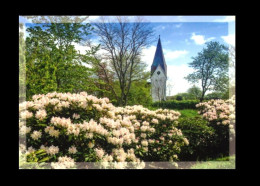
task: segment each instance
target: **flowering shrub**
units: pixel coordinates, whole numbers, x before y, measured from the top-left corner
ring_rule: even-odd
[[[229,139],[231,141],[230,142],[234,142],[235,132],[235,95],[228,100],[227,101],[221,100],[211,100],[207,102],[197,104],[196,106],[199,110],[199,112],[198,113],[202,115],[208,122],[209,120],[209,126],[212,126],[215,130],[215,136],[216,136],[215,140],[214,140],[217,145],[218,143],[218,148],[223,150],[228,151],[229,147]]]
[[[211,100],[207,102],[197,104],[196,106],[199,110],[198,114],[202,114],[203,118],[207,119],[209,121],[213,124],[220,125],[228,125],[230,130],[229,130],[231,135],[230,136],[230,140],[232,140],[235,134],[235,128],[234,130],[235,124],[235,96],[233,96],[228,100],[227,101],[221,100]]]
[[[125,168],[125,162],[134,162],[136,167],[144,167],[143,161],[173,161],[177,160],[177,155],[180,151],[181,146],[188,144],[188,140],[183,136],[181,130],[174,127],[174,123],[181,114],[178,112],[159,109],[155,111],[151,111],[141,106],[114,107],[110,102],[108,98],[99,99],[84,92],[77,94],[52,92],[45,95],[34,95],[31,101],[24,102],[19,105],[20,117],[19,127],[20,131],[20,137],[26,137],[27,160],[37,161],[32,154],[39,151],[46,156],[42,161],[51,162],[51,168],[74,168],[77,162],[104,162],[101,166],[111,168],[111,162],[113,168]]]

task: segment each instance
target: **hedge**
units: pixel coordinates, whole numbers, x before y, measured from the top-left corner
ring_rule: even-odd
[[[199,100],[185,100],[181,101],[175,100],[171,100],[167,101],[159,102],[155,102],[151,105],[154,107],[158,107],[170,109],[181,109],[179,110],[186,109],[196,109],[196,104],[200,103],[199,102]]]

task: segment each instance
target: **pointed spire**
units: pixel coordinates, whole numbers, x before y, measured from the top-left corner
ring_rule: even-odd
[[[167,66],[165,62],[164,56],[161,43],[160,38],[160,34],[159,37],[156,50],[152,66],[151,67],[151,76],[153,73],[159,65],[161,66],[164,71],[166,76],[167,76]]]

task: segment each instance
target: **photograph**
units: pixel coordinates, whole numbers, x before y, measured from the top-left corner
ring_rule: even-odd
[[[19,75],[19,143],[17,147],[19,154],[19,169],[174,169],[178,171],[184,169],[236,169],[236,52],[236,15],[230,15],[79,15],[19,15]]]

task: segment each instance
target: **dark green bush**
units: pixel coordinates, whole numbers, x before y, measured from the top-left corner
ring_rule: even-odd
[[[154,107],[159,107],[169,109],[176,109],[180,110],[185,109],[196,109],[196,106],[195,105],[199,103],[199,100],[185,100],[181,101],[175,100],[168,100],[170,101],[159,102],[155,102],[151,105]]]
[[[189,146],[183,146],[179,155],[179,161],[204,161],[210,158],[217,158],[223,156],[228,156],[229,152],[229,144],[228,125],[214,125],[206,120],[200,117],[185,117],[179,118],[178,123],[176,127],[180,129],[185,137],[189,140]]]
[[[189,140],[189,144],[188,146],[184,146],[181,148],[181,152],[179,155],[179,160],[182,161],[189,161],[204,160],[212,156],[212,152],[211,148],[214,143],[215,134],[215,130],[212,127],[208,126],[208,122],[202,118],[200,117],[193,117],[191,118],[187,117],[183,117],[185,118],[180,118],[178,123],[176,127],[180,129],[185,137]]]
[[[211,150],[213,154],[212,156],[214,157],[223,156],[228,156],[229,154],[229,125],[218,125],[216,121],[211,121],[208,126],[209,126],[213,128],[215,132],[214,133],[214,142],[212,145],[212,150]]]
[[[179,95],[179,96],[176,97],[176,100],[180,101],[183,100],[183,97]]]

